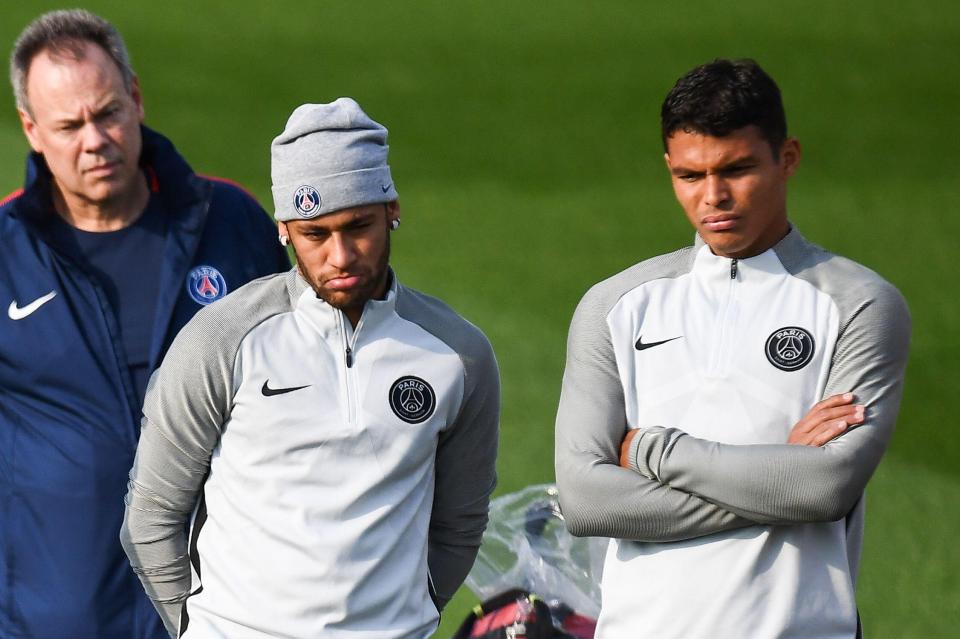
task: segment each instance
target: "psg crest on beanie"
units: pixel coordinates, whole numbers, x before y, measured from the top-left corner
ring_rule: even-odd
[[[421,378],[413,376],[404,376],[394,382],[389,390],[389,402],[392,410],[402,420],[412,424],[418,424],[428,419],[433,413],[436,407],[436,399],[435,394],[431,386]]]
[[[321,206],[321,198],[319,193],[313,186],[305,185],[298,188],[294,195],[294,206],[297,212],[303,217],[307,218],[314,217]]]
[[[227,294],[227,286],[224,278],[218,270],[211,266],[202,265],[194,268],[190,271],[186,279],[187,292],[194,301],[202,305],[207,305],[221,298]]]
[[[811,361],[815,352],[815,343],[813,337],[807,330],[797,327],[784,327],[772,333],[766,341],[765,350],[768,361],[774,366],[783,371],[793,371],[801,369]]]

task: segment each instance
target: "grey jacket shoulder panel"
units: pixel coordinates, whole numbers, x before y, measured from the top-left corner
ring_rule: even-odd
[[[458,314],[445,303],[434,297],[401,285],[398,289],[396,311],[399,316],[419,326],[444,343],[457,353],[464,365],[466,378],[465,396],[469,393],[482,375],[478,375],[479,371],[488,369],[491,365],[496,366],[494,353],[489,341],[480,329]]]
[[[480,330],[438,299],[403,286],[398,288],[396,311],[400,317],[417,325],[457,353],[464,367],[464,384],[463,403],[454,421],[441,431],[436,455],[434,496],[428,542],[428,559],[431,593],[440,609],[450,600],[472,567],[486,526],[489,500],[497,482],[495,465],[499,441],[500,392],[499,370],[491,344]]]
[[[625,294],[641,285],[654,280],[674,278],[684,275],[691,270],[696,254],[696,247],[691,246],[666,254],[656,256],[642,261],[592,286],[583,297],[580,306],[588,306],[604,314],[610,310]]]
[[[792,275],[809,283],[832,298],[837,305],[841,318],[841,335],[852,317],[867,303],[877,303],[897,308],[896,317],[909,320],[907,305],[899,290],[876,272],[850,259],[834,254],[819,246],[808,241],[795,229],[774,249],[785,269]]]

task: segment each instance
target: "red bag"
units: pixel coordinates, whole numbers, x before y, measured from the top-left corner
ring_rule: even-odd
[[[505,592],[490,599],[475,607],[472,614],[466,618],[452,638],[454,639],[554,639],[570,636],[555,630],[549,608],[544,601],[528,592],[516,589]]]
[[[556,603],[554,609],[536,595],[520,589],[513,589],[500,594],[478,605],[457,630],[452,639],[593,639],[596,626],[596,620],[576,613],[562,603]]]

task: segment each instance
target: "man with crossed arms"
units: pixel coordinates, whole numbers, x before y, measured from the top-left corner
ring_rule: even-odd
[[[851,638],[861,634],[854,594],[864,524],[863,492],[891,437],[900,401],[911,326],[906,305],[895,288],[868,269],[807,242],[786,218],[786,185],[800,161],[800,146],[787,132],[780,90],[754,61],[715,60],[684,75],[666,97],[661,114],[665,158],[677,198],[698,234],[694,246],[649,259],[593,287],[583,298],[572,321],[556,434],[556,470],[564,516],[573,534],[613,537],[605,565],[598,637],[782,637]]]

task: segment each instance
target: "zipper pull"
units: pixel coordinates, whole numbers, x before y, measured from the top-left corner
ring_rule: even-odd
[[[731,262],[730,275],[730,280],[735,280],[737,276],[737,271],[738,273],[737,267],[738,259],[734,258]]]
[[[353,363],[352,350],[349,345],[346,347],[345,356],[346,364],[347,368],[351,368]]]

